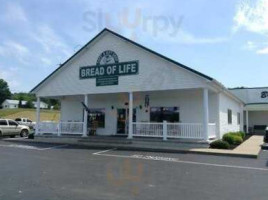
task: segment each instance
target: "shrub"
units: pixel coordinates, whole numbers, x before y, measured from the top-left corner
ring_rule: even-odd
[[[240,145],[243,141],[242,137],[240,136],[235,136],[237,135],[233,136],[233,144],[236,145]]]
[[[235,138],[234,140],[235,135],[233,135],[230,133],[226,133],[225,135],[224,133],[222,140],[225,141],[231,145],[234,144],[235,140]]]
[[[212,141],[214,142],[210,143],[210,148],[217,149],[229,149],[230,147],[229,143],[225,141],[219,140],[215,140],[217,141]]]
[[[28,136],[28,139],[34,139],[34,133],[30,133]]]
[[[238,145],[242,143],[243,142],[243,138],[242,133],[238,132],[230,132],[223,135],[223,141],[225,141],[229,143],[231,145]]]
[[[241,131],[238,132],[243,140],[244,140],[246,136],[245,132]]]
[[[244,141],[245,135],[245,133],[243,132],[238,131],[240,132],[230,132],[229,134],[236,136],[238,136],[242,138]]]

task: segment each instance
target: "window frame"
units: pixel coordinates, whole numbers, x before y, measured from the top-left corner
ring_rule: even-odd
[[[0,123],[2,121],[6,123],[4,124],[0,124],[0,126],[8,126],[8,124],[7,120],[1,120],[0,118]]]
[[[239,112],[237,112],[237,124],[240,125],[241,123],[241,113]]]
[[[8,125],[11,126],[18,126],[18,123],[16,121],[12,120],[8,120]],[[13,125],[11,124],[10,123],[10,122],[15,123]]]
[[[233,110],[229,109],[227,111],[227,119],[228,125],[231,125],[233,120],[232,119],[232,111]]]

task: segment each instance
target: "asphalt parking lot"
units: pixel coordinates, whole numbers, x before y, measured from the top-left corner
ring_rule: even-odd
[[[76,199],[80,200],[89,199],[182,199],[255,199],[259,200],[268,198],[268,151],[262,151],[258,159],[246,158],[225,157],[193,154],[182,154],[139,152],[118,151],[114,149],[100,150],[94,149],[84,149],[66,145],[41,144],[33,145],[19,144],[0,140],[0,199],[21,199],[34,200],[38,199],[42,200],[51,199],[55,200],[59,199],[70,200]]]

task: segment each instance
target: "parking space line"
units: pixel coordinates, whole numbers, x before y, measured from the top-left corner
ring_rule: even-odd
[[[30,145],[26,145],[12,144],[8,144],[6,145],[0,144],[0,147],[16,148],[18,148],[32,150],[36,150],[41,151],[46,150],[55,149],[67,146],[69,145],[64,144],[66,145],[58,145],[50,147],[45,148],[32,146]]]
[[[59,145],[45,148],[39,148],[38,150],[42,151],[43,150],[47,150],[60,148],[65,147],[70,145],[67,144],[63,144],[65,145]]]
[[[100,151],[93,153],[93,155],[101,155],[103,153],[110,152],[108,151],[116,150],[116,148],[113,148],[111,149]]]
[[[135,159],[151,160],[155,161],[159,161],[170,162],[186,164],[197,165],[209,166],[216,167],[230,168],[239,169],[251,170],[264,171],[268,171],[268,168],[246,167],[248,166],[227,165],[219,164],[200,162],[190,161],[186,161],[175,159],[157,159],[151,158],[154,156],[146,156],[138,155],[140,156],[134,155],[120,155],[110,154],[106,154],[104,153],[113,150],[115,149],[110,149],[105,151],[93,153],[93,155],[103,156],[110,157],[128,158]]]

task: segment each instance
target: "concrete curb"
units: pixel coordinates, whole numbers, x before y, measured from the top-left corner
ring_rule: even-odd
[[[70,145],[77,148],[94,149],[110,149],[115,148],[116,150],[129,151],[137,151],[152,152],[171,153],[200,154],[205,155],[226,156],[232,157],[253,158],[258,158],[258,154],[241,153],[227,152],[204,151],[203,151],[199,149],[182,149],[151,147],[142,147],[126,145],[114,144],[105,144],[105,145],[98,143],[93,144],[88,142],[87,143],[81,142],[74,143],[70,142],[66,142],[46,141],[36,141],[33,139],[26,139],[24,140],[2,140],[8,142],[32,144],[45,144],[60,145],[67,144],[65,145]]]

